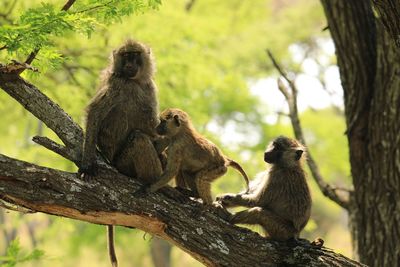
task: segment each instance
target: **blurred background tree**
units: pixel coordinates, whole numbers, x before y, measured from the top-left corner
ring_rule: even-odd
[[[265,52],[266,47],[289,68],[299,90],[298,99],[303,128],[309,149],[317,160],[325,180],[340,186],[350,186],[351,178],[344,112],[343,93],[335,60],[333,42],[325,29],[326,21],[321,3],[313,0],[264,0],[242,1],[193,0],[179,1],[138,0],[134,1],[78,0],[65,12],[59,12],[66,1],[56,0],[38,1],[3,0],[0,4],[0,62],[4,63],[12,59],[24,60],[34,50],[41,48],[32,64],[40,70],[40,74],[25,71],[23,75],[55,101],[78,122],[82,123],[84,108],[96,89],[99,74],[105,66],[112,50],[128,38],[138,39],[151,46],[157,62],[156,82],[159,89],[160,109],[179,106],[190,114],[197,129],[221,147],[226,154],[242,163],[251,176],[265,169],[262,153],[269,140],[280,134],[293,136],[285,101],[280,94],[275,82],[277,75]],[[6,255],[12,241],[17,236],[22,247],[27,250],[41,249],[46,253],[38,262],[19,263],[19,266],[108,266],[104,227],[40,214],[24,215],[0,209],[1,234],[0,255]],[[0,153],[41,165],[76,172],[74,164],[33,143],[30,138],[35,135],[44,135],[57,139],[55,135],[4,92],[0,90]],[[158,240],[147,237],[143,240],[143,232],[122,228],[116,228],[116,248],[122,266],[163,266],[200,266],[200,264],[180,250],[167,246]],[[326,246],[351,257],[352,253],[347,212],[323,196],[311,177],[309,181],[313,194],[313,216],[302,235],[306,238],[323,237]],[[232,170],[213,186],[213,193],[236,192],[242,189],[240,177]],[[159,257],[164,258],[163,264],[157,264]]]

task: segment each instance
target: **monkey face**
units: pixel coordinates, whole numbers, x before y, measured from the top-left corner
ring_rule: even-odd
[[[143,65],[143,61],[142,56],[140,51],[136,51],[124,50],[125,51],[120,51],[116,54],[115,63],[115,72],[122,77],[129,78],[134,78],[139,74],[140,70]]]
[[[156,128],[157,133],[160,135],[171,137],[186,129],[190,129],[192,128],[189,116],[186,112],[177,108],[171,108],[164,110],[160,115],[160,122],[158,126]]]
[[[157,133],[160,135],[171,137],[177,134],[181,125],[181,123],[178,115],[175,115],[169,114],[166,116],[161,116],[159,125],[156,128]]]
[[[277,138],[272,142],[271,142],[264,154],[264,161],[271,164],[277,164],[289,166],[294,165],[300,160],[303,153],[303,146],[295,140],[285,137],[281,136]]]

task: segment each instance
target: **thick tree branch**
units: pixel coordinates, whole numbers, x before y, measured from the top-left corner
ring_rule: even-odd
[[[267,53],[274,66],[278,71],[284,80],[286,80],[289,86],[289,88],[284,84],[280,78],[278,80],[278,87],[280,91],[284,96],[288,103],[289,109],[289,115],[292,125],[296,139],[300,140],[305,146],[306,144],[301,124],[298,113],[297,102],[297,88],[293,80],[289,78],[286,72],[280,65],[269,50],[267,50]],[[353,193],[349,190],[345,190],[334,187],[329,184],[324,180],[317,164],[313,158],[309,150],[307,153],[307,162],[313,177],[321,191],[324,195],[345,209],[349,209],[350,194]]]
[[[75,174],[42,167],[0,155],[0,198],[6,201],[32,210],[98,224],[111,224],[137,228],[164,239],[179,247],[207,266],[285,266],[289,265],[294,266],[364,266],[326,248],[319,249],[306,242],[298,243],[286,243],[269,241],[252,231],[229,224],[220,218],[215,212],[214,208],[206,208],[200,203],[186,199],[175,190],[171,188],[164,188],[161,193],[152,194],[141,198],[131,193],[139,189],[139,185],[134,180],[112,171],[106,170],[100,170],[99,176],[89,180],[78,179]]]
[[[83,135],[81,127],[74,122],[68,114],[63,111],[60,107],[40,91],[33,85],[26,81],[16,74],[12,74],[0,73],[0,87],[7,93],[16,100],[26,109],[43,122],[56,133],[59,138],[63,141],[65,145],[76,153],[79,154],[81,150],[81,146],[83,139]],[[77,154],[74,158],[80,158]]]

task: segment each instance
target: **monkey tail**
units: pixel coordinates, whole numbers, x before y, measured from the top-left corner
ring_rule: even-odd
[[[118,267],[118,263],[115,251],[114,240],[114,226],[112,225],[107,225],[107,230],[108,246],[108,250],[110,259],[112,266],[113,267]]]
[[[230,166],[240,172],[241,174],[244,178],[246,182],[247,190],[246,188],[246,193],[250,192],[249,191],[249,180],[248,176],[241,166],[240,165],[240,164],[233,160],[228,158],[228,160],[227,158],[228,164],[226,165]]]

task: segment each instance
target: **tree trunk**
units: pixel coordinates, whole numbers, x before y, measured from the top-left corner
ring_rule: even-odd
[[[394,41],[398,48],[400,48],[400,0],[373,0],[374,5],[386,29],[391,36],[392,40]]]
[[[350,216],[350,222],[354,245],[361,261],[370,266],[400,266],[400,252],[398,245],[400,238],[400,134],[400,52],[380,20],[375,18],[372,9],[372,3],[368,1],[321,0],[327,19],[330,31],[335,44],[337,59],[344,91],[345,109],[351,168],[353,180],[354,192],[349,210]]]

